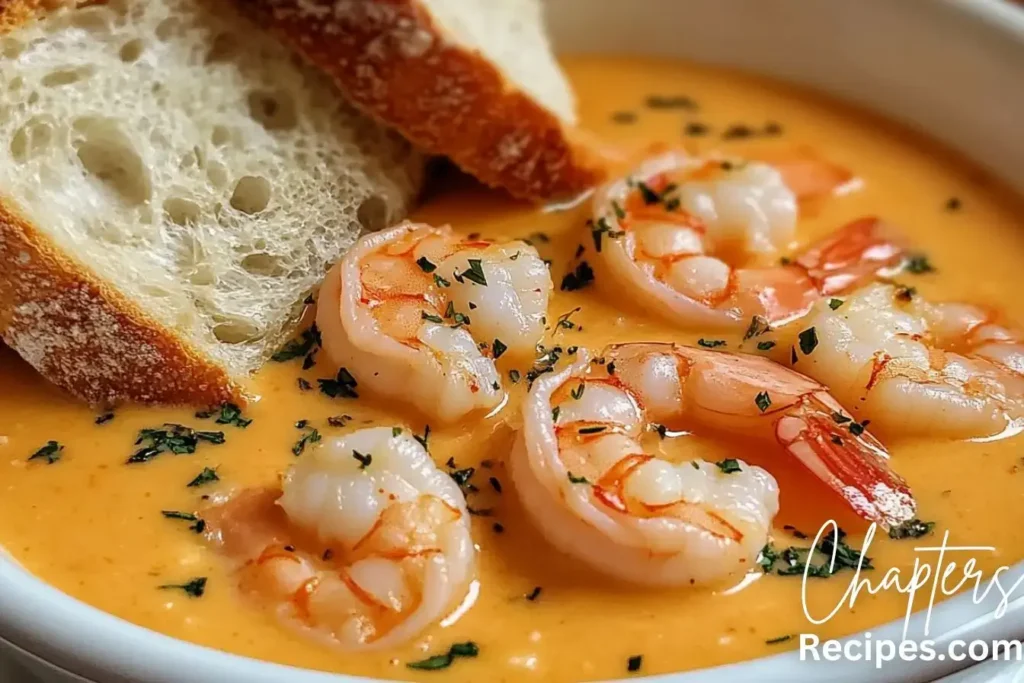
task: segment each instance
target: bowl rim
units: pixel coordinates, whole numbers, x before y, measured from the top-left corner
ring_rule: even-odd
[[[186,665],[188,680],[198,683],[213,683],[226,680],[243,680],[258,683],[336,683],[378,680],[349,675],[309,670],[249,658],[170,637],[99,610],[55,588],[32,575],[0,547],[0,645],[6,645],[62,671],[87,678],[115,676],[119,679],[152,683],[180,683]],[[642,680],[664,683],[709,683],[740,679],[770,667],[774,677],[794,681],[827,679],[835,683],[862,681],[869,669],[844,662],[842,668],[826,662],[799,661],[795,650],[771,656],[706,669],[647,677]],[[992,592],[976,603],[970,594],[960,594],[937,605],[931,613],[931,636],[940,646],[967,634],[972,638],[997,638],[1009,632],[1024,633],[1024,597],[1012,600],[1001,620],[992,615],[999,598]],[[1024,47],[1024,11],[1003,0],[936,0],[933,5],[959,16],[964,21],[983,25]],[[915,666],[902,680],[920,680],[946,674],[969,665],[934,662]],[[875,638],[899,639],[905,625],[900,619],[869,630]],[[919,611],[909,618],[907,636],[924,638],[925,615]],[[1014,581],[1024,579],[1024,561],[1020,561],[1006,576]],[[840,640],[863,636],[863,631]]]

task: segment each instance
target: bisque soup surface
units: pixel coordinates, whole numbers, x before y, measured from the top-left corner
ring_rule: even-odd
[[[166,518],[161,510],[201,512],[205,496],[271,484],[295,458],[291,449],[308,430],[294,426],[302,419],[326,437],[368,424],[402,424],[422,435],[424,420],[371,399],[331,399],[317,391],[315,382],[336,372],[321,352],[316,366],[301,371],[301,359],[269,365],[253,383],[261,399],[245,410],[253,423],[245,429],[196,418],[193,410],[124,407],[99,426],[96,413],[49,386],[8,350],[0,350],[0,543],[31,572],[71,595],[126,620],[182,639],[247,656],[308,668],[401,679],[566,681],[626,676],[628,658],[643,655],[641,674],[686,670],[773,654],[796,645],[778,638],[806,631],[833,638],[903,616],[906,598],[892,590],[865,596],[821,626],[807,623],[801,608],[801,577],[762,575],[715,589],[647,590],[604,580],[547,545],[520,510],[505,464],[525,383],[513,386],[511,400],[497,416],[430,432],[433,459],[477,469],[469,505],[488,514],[472,518],[479,551],[478,595],[462,616],[393,651],[350,655],[304,639],[237,594],[230,569],[187,521]],[[670,62],[591,57],[565,59],[586,127],[622,149],[641,151],[652,142],[754,157],[762,149],[808,146],[859,177],[850,192],[819,203],[801,217],[798,237],[803,244],[861,216],[878,214],[900,228],[928,257],[938,272],[905,278],[925,297],[973,301],[998,306],[1012,326],[1024,325],[1024,299],[1017,291],[1024,254],[1023,204],[970,166],[905,130],[783,85],[719,70]],[[876,539],[868,551],[876,570],[913,566],[915,546],[949,531],[951,544],[992,545],[997,551],[977,556],[985,571],[1024,559],[1019,438],[986,443],[888,440],[895,467],[913,486],[922,519],[935,522],[935,536],[919,540]],[[433,190],[414,218],[493,238],[529,237],[551,264],[554,292],[544,343],[599,349],[610,341],[669,340],[694,344],[701,331],[683,332],[641,315],[627,302],[611,302],[591,288],[571,293],[557,290],[578,243],[586,238],[587,206],[543,212],[457,178]],[[815,533],[822,521],[837,515],[859,548],[865,528],[817,498],[815,484],[780,461],[764,460],[748,445],[695,438],[666,439],[664,449],[681,457],[752,459],[779,479],[782,505],[774,533],[775,546],[807,545],[783,525]],[[127,465],[138,430],[167,422],[225,431],[225,445],[201,444],[194,455],[163,455],[144,464]],[[413,671],[405,665],[467,640],[479,645],[479,656],[460,659],[442,673]],[[842,597],[852,575],[848,570],[810,584],[810,607],[822,616]],[[59,462],[26,459],[50,439],[64,445]],[[206,576],[206,593],[199,598],[158,586],[185,583]],[[206,467],[215,468],[220,480],[198,488],[185,486]],[[556,326],[554,320],[577,307],[573,330]],[[329,426],[327,417],[352,415],[345,429]],[[504,485],[500,493],[488,481],[491,476]],[[313,386],[302,391],[300,376]]]

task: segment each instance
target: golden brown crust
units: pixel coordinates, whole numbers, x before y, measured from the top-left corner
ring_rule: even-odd
[[[515,196],[537,200],[571,196],[597,184],[604,178],[595,154],[590,153],[557,118],[525,94],[510,87],[496,67],[480,55],[447,42],[442,31],[416,0],[234,0],[244,13],[276,33],[315,66],[326,72],[361,109],[392,126],[425,151],[444,155],[488,185],[502,187]]]
[[[72,260],[0,197],[0,337],[47,378],[72,394],[92,404],[109,404],[125,401],[168,404],[218,405],[226,401],[245,402],[243,390],[220,368],[193,349],[80,264]]]

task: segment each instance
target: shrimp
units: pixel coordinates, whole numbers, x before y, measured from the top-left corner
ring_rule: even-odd
[[[818,342],[812,353],[798,356],[798,369],[828,385],[832,392],[880,431],[895,434],[926,434],[957,438],[979,438],[1017,431],[1024,422],[1024,345],[1016,334],[996,323],[992,313],[980,307],[961,303],[931,303],[906,288],[877,282],[846,297],[819,302],[798,328],[803,331],[813,328]]]
[[[916,505],[907,485],[888,467],[886,451],[869,433],[849,430],[833,418],[844,411],[820,384],[766,359],[747,355],[715,352],[666,343],[632,343],[609,346],[594,362],[583,359],[561,371],[536,380],[523,406],[523,425],[509,461],[516,490],[534,522],[551,543],[607,575],[635,583],[666,586],[710,582],[750,568],[766,542],[778,505],[778,484],[767,471],[739,460],[723,466],[697,460],[679,463],[643,450],[640,435],[656,422],[671,430],[700,428],[750,436],[805,467],[837,493],[860,516],[888,527],[912,518]]]
[[[506,351],[510,357],[531,356],[543,332],[551,282],[547,267],[532,246],[517,241],[499,244],[486,241],[461,239],[451,229],[409,223],[362,238],[328,274],[319,299],[317,322],[327,354],[339,365],[351,367],[357,383],[382,396],[414,404],[423,414],[450,423],[472,412],[493,409],[505,398],[494,359]]]
[[[475,573],[475,556],[465,499],[455,482],[437,468],[426,451],[409,432],[389,427],[364,429],[330,440],[304,456],[284,474],[281,489],[249,489],[204,513],[208,536],[230,557],[241,562],[237,572],[240,592],[271,608],[283,622],[305,634],[350,651],[387,648],[408,641],[445,616],[465,595]]]
[[[610,183],[595,195],[589,250],[598,285],[624,294],[656,314],[685,327],[740,328],[756,316],[771,324],[781,324],[805,314],[820,297],[846,290],[879,271],[900,265],[904,253],[883,223],[871,217],[852,222],[787,264],[767,267],[736,267],[748,258],[776,253],[793,243],[799,198],[786,184],[783,174],[765,163],[693,158],[679,153],[667,153],[645,161],[631,176]],[[809,185],[810,160],[800,165],[801,185]]]

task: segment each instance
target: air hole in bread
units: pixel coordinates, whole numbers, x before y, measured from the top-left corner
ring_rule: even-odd
[[[228,144],[231,140],[231,130],[225,126],[217,125],[213,129],[211,135],[211,142],[216,146],[220,147]]]
[[[252,341],[260,336],[259,331],[252,323],[247,320],[236,319],[234,320],[226,320],[215,325],[213,329],[214,336],[221,342],[231,344],[238,344]]]
[[[34,91],[27,96],[26,103],[31,106],[37,104],[40,98],[39,93]]]
[[[82,80],[86,79],[94,73],[93,67],[84,66],[82,67],[60,69],[47,73],[41,80],[42,85],[48,87],[58,87],[75,83]]]
[[[10,150],[15,162],[22,163],[38,155],[50,145],[53,139],[53,126],[48,122],[37,118],[33,118],[15,132],[10,144]]]
[[[14,59],[18,57],[24,49],[24,45],[20,42],[12,38],[2,38],[0,41],[0,56],[9,59]]]
[[[159,23],[154,31],[157,38],[162,41],[165,41],[174,36],[181,28],[180,22],[174,17],[169,17]]]
[[[237,42],[235,36],[225,33],[217,35],[214,39],[211,47],[206,56],[206,64],[227,61],[237,53]]]
[[[254,253],[246,256],[242,259],[241,264],[242,268],[248,272],[259,275],[279,277],[285,274],[286,272],[279,259],[272,255],[267,253]]]
[[[141,205],[150,199],[151,189],[147,167],[127,136],[122,132],[115,121],[97,117],[87,117],[76,120],[73,125],[75,136],[73,143],[80,161],[88,174],[128,205]]]
[[[295,104],[291,97],[284,93],[274,93],[267,91],[255,91],[249,94],[250,115],[268,130],[285,130],[296,127],[297,122],[297,116]]]
[[[378,195],[372,195],[363,201],[359,206],[357,210],[357,219],[362,226],[367,231],[377,231],[385,227],[387,219],[388,206],[386,201]]]
[[[230,200],[231,206],[241,212],[252,215],[260,212],[266,209],[269,203],[271,192],[270,183],[264,178],[256,176],[244,176],[237,182]]]
[[[109,7],[105,5],[93,5],[93,6],[81,8],[70,15],[71,24],[79,28],[96,32],[109,30],[117,17],[114,11]]]
[[[126,63],[133,63],[139,59],[144,51],[145,45],[141,39],[134,39],[123,44],[119,52],[119,56],[122,61]]]
[[[170,197],[163,202],[163,209],[170,221],[179,226],[185,226],[198,221],[202,212],[200,205],[191,200],[180,197]]]
[[[211,185],[216,189],[223,189],[228,185],[229,179],[228,173],[226,168],[222,163],[215,161],[211,161],[207,166],[207,178]]]

